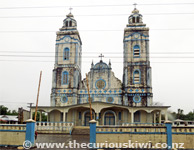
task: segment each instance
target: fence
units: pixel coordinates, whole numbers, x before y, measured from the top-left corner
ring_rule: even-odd
[[[38,132],[39,133],[66,133],[71,134],[74,126],[74,123],[70,122],[36,122],[36,129]]]
[[[28,120],[27,119],[26,124],[0,124],[0,147],[6,146],[11,147],[23,146],[24,141],[29,140],[32,147],[34,144],[35,123],[33,120]]]
[[[171,122],[167,122],[164,124],[136,124],[138,123],[132,124],[122,124],[122,126],[96,126],[96,122],[93,119],[90,123],[90,143],[99,143],[97,144],[102,143],[108,144],[106,146],[111,143],[129,143],[129,139],[131,143],[149,143],[149,144],[147,148],[154,149],[154,145],[158,143],[164,143],[167,145],[167,149],[171,149],[175,147],[181,148],[181,146],[185,148],[186,149],[194,149],[194,127],[184,126],[186,127],[172,127],[172,126]],[[105,148],[104,146],[100,147],[98,145],[98,148]],[[110,147],[108,148],[112,148],[114,147]],[[182,145],[179,144],[184,144]]]

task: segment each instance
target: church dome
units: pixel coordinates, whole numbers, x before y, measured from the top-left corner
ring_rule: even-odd
[[[96,63],[92,69],[98,70],[105,69],[110,69],[110,68],[106,63],[101,60],[100,62]]]

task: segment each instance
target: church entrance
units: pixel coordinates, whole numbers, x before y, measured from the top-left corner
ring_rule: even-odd
[[[114,113],[110,112],[107,112],[104,117],[104,125],[115,125],[115,118]]]
[[[84,124],[85,126],[89,126],[89,121],[91,120],[90,117],[90,112],[86,112],[85,115],[85,120]],[[94,118],[94,114],[93,112],[92,118]]]

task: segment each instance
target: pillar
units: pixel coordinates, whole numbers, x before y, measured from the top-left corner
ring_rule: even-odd
[[[42,120],[42,111],[39,111],[40,115],[39,121],[41,122]]]
[[[172,122],[171,121],[167,121],[165,122],[167,137],[167,147],[168,145],[167,149],[172,149]]]
[[[66,111],[64,111],[63,114],[63,122],[66,122]]]
[[[134,123],[134,114],[132,109],[131,112],[131,123]]]
[[[154,118],[153,123],[156,123],[156,112],[152,112],[154,113],[154,117],[152,118]]]
[[[166,110],[165,113],[165,121],[168,121],[168,115]]]
[[[31,119],[27,120],[26,121],[26,130],[25,143],[25,147],[29,148],[34,146],[35,142],[35,121]]]
[[[30,119],[33,119],[33,112],[31,108],[30,111],[31,109],[30,114]]]
[[[49,112],[47,112],[47,121],[48,123],[49,113]]]
[[[91,143],[90,147],[93,148],[95,147],[96,141],[96,120],[91,120],[90,122],[89,120],[90,130],[90,143]]]
[[[159,111],[159,123],[161,123],[161,111]]]
[[[97,127],[99,124],[99,113],[96,113],[96,115]]]

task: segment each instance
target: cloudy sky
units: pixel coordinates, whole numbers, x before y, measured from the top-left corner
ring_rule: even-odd
[[[82,47],[83,53],[82,74],[84,79],[85,73],[89,71],[92,59],[95,63],[99,61],[98,54],[103,53],[105,57],[103,61],[108,62],[110,58],[112,63],[112,68],[118,78],[122,80],[123,66],[122,62],[123,42],[123,34],[130,14],[133,9],[133,3],[138,3],[137,7],[143,16],[143,21],[150,29],[150,45],[154,101],[166,105],[171,106],[170,110],[175,111],[179,108],[183,109],[186,113],[194,109],[194,50],[193,46],[194,40],[194,0],[165,0],[161,1],[149,0],[105,0],[17,0],[1,0],[0,3],[0,105],[4,105],[12,109],[16,109],[19,107],[27,108],[27,103],[35,103],[36,99],[40,69],[43,71],[39,105],[49,105],[50,101],[52,70],[54,66],[54,57],[56,33],[62,25],[63,20],[69,12],[69,6],[73,8],[72,12],[77,22],[83,45]]]

